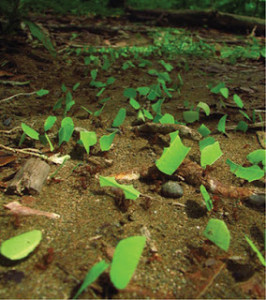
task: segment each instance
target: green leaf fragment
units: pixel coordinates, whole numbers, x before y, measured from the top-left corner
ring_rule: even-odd
[[[191,148],[184,146],[178,134],[178,130],[174,132],[170,133],[171,142],[169,147],[164,148],[163,154],[161,156],[156,162],[156,165],[159,170],[164,173],[168,175],[172,175],[180,165],[187,155]]]
[[[24,133],[30,137],[35,140],[39,140],[39,133],[29,126],[24,123],[21,123],[21,126]]]
[[[82,292],[99,277],[109,266],[110,265],[103,260],[93,266],[87,274],[81,286],[77,292],[74,296],[73,299],[77,299]]]
[[[164,101],[164,99],[159,99],[157,102],[152,105],[152,107],[153,111],[157,114],[161,114],[161,107]]]
[[[224,221],[217,219],[210,219],[205,229],[203,235],[207,238],[220,248],[225,251],[229,250],[230,240],[230,233]]]
[[[203,124],[201,124],[201,125],[198,129],[197,131],[204,137],[208,136],[211,132],[208,127],[207,127]]]
[[[209,105],[203,102],[199,102],[197,106],[198,107],[202,109],[203,109],[203,110],[208,117],[210,113],[210,109]]]
[[[266,266],[266,261],[264,257],[260,252],[252,241],[253,240],[250,240],[245,234],[245,238],[248,243],[252,249],[256,254],[259,260],[264,267]]]
[[[239,121],[238,125],[236,126],[235,130],[237,130],[245,132],[248,130],[248,124],[247,123],[243,121]]]
[[[138,86],[137,91],[140,95],[145,96],[149,93],[150,89],[150,88],[145,86],[143,87],[139,87]]]
[[[38,96],[41,97],[45,95],[49,94],[49,90],[43,89],[42,89],[36,92],[37,97]]]
[[[114,83],[116,79],[113,77],[109,77],[107,80],[106,84],[109,85],[113,84]]]
[[[190,123],[192,123],[198,120],[199,120],[199,112],[197,111],[186,111],[184,112],[183,113],[183,117],[185,121],[185,122]]]
[[[92,79],[94,82],[97,76],[98,70],[97,69],[93,69],[93,71],[92,69],[90,73],[91,75]]]
[[[136,96],[137,94],[135,89],[133,88],[126,88],[123,93],[123,95],[127,98],[136,98]]]
[[[224,87],[225,88],[221,88],[220,91],[221,95],[225,98],[227,99],[229,95],[229,91],[228,88]]]
[[[56,121],[58,119],[54,116],[48,116],[48,117],[45,122],[44,126],[44,130],[46,131],[50,130]]]
[[[258,165],[254,165],[249,167],[243,167],[235,163],[228,159],[227,158],[226,162],[230,167],[230,171],[236,175],[237,177],[242,178],[251,182],[255,180],[258,180],[264,176],[264,172]]]
[[[175,121],[174,117],[170,114],[167,113],[163,115],[162,118],[160,118],[159,122],[162,124],[174,124],[175,122]]]
[[[201,165],[204,169],[207,165],[211,165],[212,164],[222,156],[223,154],[220,148],[219,142],[217,141],[213,143],[205,146],[206,147],[201,147]],[[208,137],[207,139],[209,139]]]
[[[108,177],[100,176],[100,186],[102,187],[109,186],[119,188],[123,190],[124,194],[126,199],[136,200],[139,196],[140,194],[140,192],[136,190],[133,186],[134,185],[126,185],[117,183],[114,177]]]
[[[227,114],[225,115],[219,120],[217,128],[219,132],[221,132],[225,134],[226,133],[225,128],[226,121],[227,115]]]
[[[130,98],[130,101],[129,102],[132,107],[136,110],[137,110],[141,107],[140,106],[139,102],[134,99],[135,98]]]
[[[70,117],[66,117],[62,120],[61,125],[61,127],[58,133],[59,137],[59,146],[64,142],[68,142],[70,139],[74,130],[74,125],[73,121]]]
[[[112,133],[111,134],[102,136],[100,139],[100,147],[101,151],[108,151],[110,148],[113,142],[116,132],[116,131]]]
[[[42,238],[42,232],[39,230],[33,230],[16,236],[9,239],[5,241],[1,244],[0,253],[7,258],[11,260],[17,260],[22,259],[29,255],[39,244]]]
[[[200,187],[200,189],[201,193],[205,202],[207,210],[210,211],[212,210],[213,206],[213,204],[211,198],[208,193],[206,189],[202,184]]]
[[[117,114],[112,124],[112,127],[118,127],[124,122],[126,115],[126,109],[124,108],[120,108],[120,109]]]
[[[74,91],[76,91],[79,86],[80,86],[80,83],[79,82],[75,84],[72,89]]]
[[[96,144],[97,140],[97,137],[95,132],[91,131],[81,131],[80,134],[80,139],[88,155],[89,153],[90,147]]]
[[[226,85],[222,82],[220,83],[211,89],[211,92],[217,94],[220,92],[221,88],[224,88],[225,86]]]
[[[240,113],[247,119],[251,121],[251,120],[247,113],[241,110],[239,110],[239,114]]]
[[[146,118],[150,120],[154,119],[153,118],[153,115],[148,111],[149,110],[143,109],[143,113]]]
[[[239,108],[243,108],[244,106],[244,105],[240,97],[236,94],[234,94],[233,97],[234,102],[236,103]]]
[[[256,150],[252,152],[247,155],[247,159],[253,164],[257,164],[261,162],[262,162],[263,165],[265,165],[266,155],[266,150],[264,149],[260,149]]]
[[[145,236],[134,236],[122,240],[119,242],[115,250],[113,258],[111,265],[110,276],[112,282],[117,289],[124,289],[128,284],[138,264],[143,250],[145,246],[146,240]]]

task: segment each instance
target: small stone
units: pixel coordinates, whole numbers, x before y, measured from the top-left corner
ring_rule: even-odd
[[[161,192],[163,196],[171,198],[179,198],[183,196],[183,190],[181,186],[178,182],[174,181],[168,181],[162,185]]]

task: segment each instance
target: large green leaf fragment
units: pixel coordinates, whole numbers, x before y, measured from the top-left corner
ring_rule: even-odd
[[[227,99],[229,95],[229,91],[228,88],[225,87],[220,89],[220,93],[221,93],[223,97]]]
[[[50,130],[56,121],[58,119],[54,116],[48,116],[45,122],[44,126],[44,130],[46,131]]]
[[[139,102],[134,99],[135,98],[130,98],[130,101],[129,102],[132,107],[136,110],[137,110],[141,107],[140,106]]]
[[[168,175],[172,175],[180,165],[183,161],[190,150],[192,148],[184,146],[178,134],[178,130],[174,132],[170,133],[171,142],[169,147],[164,148],[164,150],[160,158],[156,161],[156,165],[159,170],[164,173]]]
[[[263,165],[265,165],[266,155],[266,150],[264,149],[260,149],[256,150],[252,152],[247,155],[247,159],[253,164],[257,164],[261,162],[262,162]]]
[[[244,105],[240,97],[236,94],[234,94],[233,97],[234,102],[236,103],[239,108],[243,108],[244,106]]]
[[[242,121],[238,121],[240,122],[238,123],[236,128],[235,129],[235,130],[239,130],[245,132],[246,132],[248,128],[248,124],[245,122],[241,120]]]
[[[140,193],[140,192],[136,190],[133,186],[134,185],[126,185],[117,183],[114,177],[108,177],[100,176],[100,186],[102,187],[109,186],[119,188],[123,190],[124,194],[126,199],[136,200],[139,197]]]
[[[136,96],[137,94],[135,89],[133,88],[126,88],[123,93],[123,95],[127,98],[136,98]]]
[[[110,276],[112,282],[117,289],[125,289],[131,279],[134,272],[138,264],[143,250],[145,246],[146,240],[145,236],[134,236],[121,240],[116,247],[111,265]]]
[[[185,121],[185,122],[190,123],[192,123],[198,120],[199,120],[199,112],[197,111],[186,111],[184,112],[183,113],[183,117]]]
[[[164,69],[165,68],[167,72],[171,72],[173,70],[173,66],[169,63],[167,63],[163,60],[158,61],[162,64],[163,67],[164,65]]]
[[[204,137],[208,136],[211,132],[208,127],[203,124],[201,124],[201,125],[198,129],[197,131]]]
[[[89,153],[90,147],[96,144],[97,140],[97,137],[95,132],[91,131],[81,131],[80,134],[80,139],[88,155]]]
[[[249,167],[243,167],[232,162],[231,160],[227,159],[226,162],[230,167],[230,171],[236,175],[237,177],[242,178],[251,182],[255,180],[258,180],[264,176],[264,172],[258,165],[254,165]]]
[[[140,95],[145,96],[149,93],[150,89],[149,87],[145,86],[143,87],[139,87],[138,86],[137,91]]]
[[[156,114],[161,114],[161,107],[164,101],[164,99],[159,99],[157,102],[152,105],[152,108],[155,113],[156,111]]]
[[[103,260],[99,262],[92,267],[85,277],[85,278],[82,284],[77,292],[74,296],[73,299],[77,299],[82,292],[99,277],[109,266],[110,265]]]
[[[29,126],[24,123],[21,123],[22,130],[23,130],[25,134],[26,134],[33,139],[38,140],[39,140],[39,133]]]
[[[222,156],[223,154],[220,148],[219,142],[217,141],[213,143],[209,145],[208,145],[201,149],[201,166],[204,167],[205,167],[212,164]]]
[[[111,134],[102,136],[100,139],[100,147],[101,151],[108,151],[110,148],[114,139],[116,132],[116,131],[112,133]]]
[[[124,122],[126,115],[126,109],[124,108],[120,108],[120,109],[117,114],[112,124],[112,127],[119,127]]]
[[[70,117],[66,117],[62,120],[61,125],[61,127],[58,133],[59,137],[59,146],[64,142],[68,142],[70,139],[74,130],[74,125],[73,121]]]
[[[219,132],[221,132],[225,134],[226,133],[225,128],[226,121],[227,115],[227,114],[225,115],[219,120],[217,128]]]
[[[202,109],[203,109],[203,110],[208,117],[210,113],[210,108],[208,104],[204,102],[199,102],[197,106],[198,107]]]
[[[161,96],[162,94],[160,84],[158,83],[159,84],[155,84],[151,85],[149,93],[147,97],[147,99],[152,101],[156,99],[156,98]]]
[[[204,231],[204,236],[214,243],[216,245],[225,251],[229,250],[230,240],[230,233],[224,221],[217,219],[210,219]]]
[[[28,25],[32,35],[38,39],[40,41],[41,41],[45,48],[49,51],[51,55],[55,57],[56,55],[56,51],[50,39],[49,38],[43,31],[39,26],[32,22],[27,20],[28,21],[24,21],[25,24]]]
[[[175,121],[174,117],[170,114],[167,113],[163,115],[162,118],[160,118],[159,122],[162,124],[174,124],[175,122]]]
[[[5,241],[1,244],[0,253],[7,258],[11,260],[17,260],[22,259],[29,255],[38,245],[40,242],[42,238],[42,232],[39,230],[31,230],[33,231],[26,232],[24,233],[11,238]]]

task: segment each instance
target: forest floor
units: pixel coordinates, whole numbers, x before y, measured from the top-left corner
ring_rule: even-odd
[[[27,258],[17,261],[10,261],[1,256],[0,263],[0,298],[11,299],[67,299],[73,296],[90,268],[102,258],[110,262],[113,250],[122,238],[139,235],[150,235],[150,243],[147,242],[134,275],[126,289],[119,291],[113,287],[106,272],[81,294],[79,298],[239,298],[243,299],[265,298],[264,268],[246,241],[246,234],[264,254],[264,206],[253,206],[248,201],[214,195],[215,208],[208,212],[200,192],[199,187],[180,179],[184,195],[178,199],[164,197],[160,190],[166,178],[143,180],[139,179],[122,182],[133,184],[136,189],[146,196],[130,202],[129,207],[121,205],[118,199],[121,195],[99,186],[99,177],[145,169],[155,164],[162,154],[164,147],[169,147],[169,134],[148,133],[143,134],[133,129],[138,115],[123,93],[126,88],[138,88],[156,83],[156,77],[147,73],[149,69],[166,72],[161,60],[172,65],[173,69],[168,73],[172,81],[166,84],[173,87],[172,98],[163,94],[162,114],[169,113],[177,120],[183,122],[183,112],[201,102],[208,104],[212,112],[207,116],[201,109],[199,120],[186,125],[196,131],[203,122],[212,132],[211,136],[220,144],[223,155],[212,165],[211,176],[226,186],[254,188],[264,191],[264,178],[250,183],[235,176],[226,162],[227,158],[240,165],[248,166],[247,155],[255,150],[264,148],[258,137],[266,135],[263,128],[248,128],[247,132],[230,130],[225,133],[217,132],[217,123],[223,115],[227,114],[226,126],[236,125],[242,120],[252,125],[252,112],[256,108],[255,123],[260,121],[259,112],[264,110],[264,62],[259,59],[237,58],[235,62],[220,57],[220,48],[229,45],[246,47],[251,40],[246,36],[238,36],[209,29],[175,29],[173,44],[185,38],[184,49],[188,49],[199,42],[203,45],[192,51],[169,56],[162,52],[145,57],[142,53],[130,56],[93,53],[79,50],[91,46],[98,50],[105,46],[114,52],[123,47],[144,47],[157,44],[169,33],[168,29],[130,23],[122,18],[112,18],[58,17],[47,14],[34,19],[48,29],[51,40],[56,44],[57,57],[53,58],[43,45],[25,34],[8,37],[1,50],[0,89],[0,129],[1,145],[15,149],[34,148],[49,156],[49,146],[27,137],[22,146],[18,146],[22,134],[21,123],[25,123],[39,132],[43,132],[43,125],[48,115],[55,115],[58,120],[49,133],[55,148],[54,153],[69,154],[70,158],[52,179],[46,181],[39,195],[11,195],[4,192],[14,173],[18,171],[30,156],[17,153],[9,164],[2,162],[0,179],[1,243],[14,236],[35,229],[41,230],[43,235],[40,245]],[[78,136],[76,131],[70,141],[58,147],[57,135],[64,112],[64,107],[53,110],[54,105],[64,94],[61,89],[63,83],[72,94],[75,103],[67,114],[73,121],[75,126],[96,132],[98,138],[111,132],[112,123],[119,109],[126,108],[126,117],[114,139],[111,149],[105,152],[100,151],[99,142],[87,154],[84,148],[77,144]],[[224,220],[231,234],[230,249],[226,252],[207,240],[203,232],[210,218]],[[3,206],[12,201],[17,201],[27,207],[59,214],[60,219],[52,219],[41,216],[15,216]],[[185,136],[181,138],[184,145],[192,148],[186,158],[200,164],[200,152],[198,142]],[[116,81],[106,86],[101,95],[95,96],[102,89],[90,85],[92,69],[98,69],[97,80],[105,83],[109,77],[114,77]],[[229,90],[228,100],[211,92],[208,84],[214,86],[222,81]],[[158,99],[149,101],[140,95],[135,99],[155,117],[151,107]],[[244,104],[244,111],[251,119],[245,118],[233,100],[233,94],[240,96]],[[26,95],[22,94],[9,100],[4,100],[18,93],[30,93],[42,89],[49,90],[49,94],[39,98],[36,94]],[[99,117],[91,115],[82,108],[95,112],[103,106],[100,101],[109,97]],[[58,169],[58,165],[50,164],[50,175]],[[208,49],[207,45],[216,49],[213,54],[207,55]],[[92,27],[102,27],[99,32],[92,32]],[[74,92],[72,88],[76,83],[80,84]],[[1,156],[8,151],[2,148]],[[148,65],[139,66],[145,60]]]

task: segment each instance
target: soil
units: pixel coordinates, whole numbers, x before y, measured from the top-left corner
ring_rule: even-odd
[[[199,188],[184,181],[180,181],[184,194],[180,199],[164,198],[159,191],[162,182],[138,180],[123,183],[133,184],[136,189],[149,197],[141,197],[122,206],[119,194],[107,188],[100,188],[99,177],[142,169],[153,165],[169,142],[168,135],[152,134],[141,135],[132,130],[132,125],[138,116],[123,95],[124,88],[154,84],[154,78],[147,73],[149,67],[122,69],[122,65],[127,59],[120,55],[105,72],[99,67],[97,80],[104,82],[112,75],[117,80],[106,89],[99,99],[110,98],[99,117],[93,117],[81,108],[83,106],[94,112],[101,107],[95,94],[100,90],[90,86],[90,71],[96,67],[84,64],[84,54],[77,55],[67,49],[77,49],[76,45],[97,46],[141,46],[153,44],[151,36],[142,29],[141,33],[126,29],[139,27],[121,18],[58,17],[49,14],[35,18],[39,24],[55,24],[49,31],[51,40],[56,43],[57,57],[53,58],[43,46],[35,40],[30,41],[24,33],[6,38],[1,54],[1,71],[12,73],[9,77],[2,72],[0,85],[1,145],[13,148],[36,148],[49,156],[49,148],[29,138],[19,147],[18,143],[22,134],[21,126],[22,122],[40,132],[48,115],[57,115],[58,121],[49,134],[56,135],[63,117],[63,108],[53,111],[53,107],[62,95],[61,88],[63,82],[70,91],[77,82],[81,85],[72,93],[75,104],[68,113],[75,125],[96,132],[98,138],[107,133],[119,108],[126,107],[127,115],[109,151],[101,153],[98,142],[87,155],[85,149],[77,144],[78,134],[74,133],[72,139],[58,148],[56,138],[52,138],[55,148],[54,153],[69,154],[70,158],[52,179],[46,181],[39,195],[10,195],[5,192],[5,187],[10,182],[6,179],[19,170],[23,164],[31,156],[15,153],[16,160],[1,167],[0,220],[0,242],[27,231],[38,229],[42,231],[43,237],[39,246],[27,258],[17,261],[10,261],[1,256],[0,263],[0,298],[11,299],[67,299],[73,297],[89,269],[102,258],[110,262],[114,249],[120,240],[127,237],[149,233],[154,244],[147,243],[133,277],[125,290],[118,291],[112,286],[107,271],[81,294],[79,298],[206,298],[210,299],[221,298],[265,298],[264,279],[264,268],[245,240],[245,234],[251,238],[260,251],[264,254],[264,206],[253,206],[247,202],[215,195],[216,208],[207,213]],[[215,56],[179,55],[168,60],[167,56],[153,55],[147,58],[153,64],[150,68],[165,71],[159,61],[163,59],[175,68],[169,73],[174,82],[178,83],[177,74],[181,75],[184,83],[179,94],[174,91],[172,99],[166,99],[162,107],[162,113],[170,113],[181,122],[186,100],[195,107],[201,100],[211,107],[210,117],[200,112],[200,120],[188,126],[196,130],[203,122],[213,133],[217,128],[218,121],[224,114],[228,114],[227,125],[236,125],[241,120],[247,121],[231,101],[226,108],[221,107],[218,95],[211,93],[207,85],[224,82],[229,89],[231,98],[236,92],[244,102],[246,113],[251,117],[253,109],[264,109],[264,63],[259,60],[239,60],[234,64],[220,58],[218,50]],[[228,131],[226,135],[219,133],[211,134],[220,144],[224,155],[212,165],[211,175],[227,186],[258,188],[264,191],[264,179],[249,183],[236,177],[225,162],[228,158],[239,165],[247,165],[246,154],[262,148],[255,129],[246,131]],[[225,220],[231,235],[231,242],[228,252],[223,251],[204,237],[203,232],[210,218]],[[190,34],[212,44],[227,42],[246,43],[249,37],[228,34],[209,29],[192,29]],[[3,207],[11,201],[18,201],[25,206],[59,214],[61,219],[50,219],[43,216],[14,216]],[[200,156],[198,142],[185,137],[181,141],[191,149],[187,158],[199,164]],[[90,26],[99,24],[110,28],[114,26],[122,28],[114,35],[107,31],[92,33],[84,29],[75,29],[75,25]],[[19,93],[29,93],[41,89],[49,89],[49,94],[42,97],[22,95],[6,101],[2,100]],[[6,84],[6,80],[30,83],[23,85]],[[60,24],[73,25],[71,30],[59,29]],[[50,175],[58,169],[58,165],[50,164]],[[138,99],[141,105],[148,105],[143,99]],[[129,59],[137,66],[139,60]],[[79,34],[72,41],[73,33]],[[19,127],[10,133],[6,131]]]

